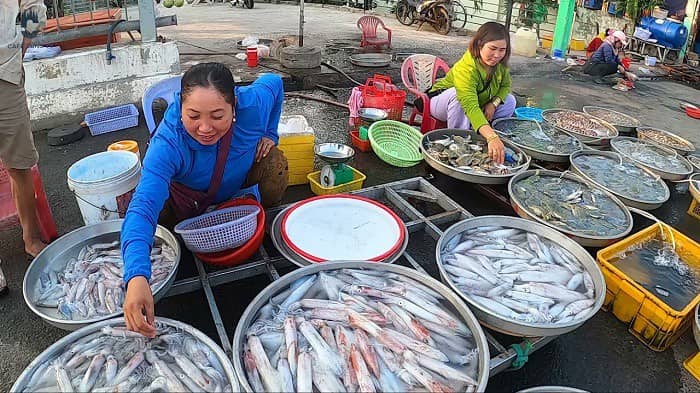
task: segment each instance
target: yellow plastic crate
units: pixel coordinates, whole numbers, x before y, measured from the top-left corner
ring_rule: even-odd
[[[288,180],[288,184],[289,186],[305,184],[309,182],[307,173],[301,174],[291,174],[290,172]]]
[[[581,39],[572,38],[570,41],[570,49],[576,51],[584,51],[586,48],[586,44],[585,40]]]
[[[700,220],[700,205],[697,201],[696,199],[692,199],[690,206],[687,212],[687,214],[688,214],[696,219]]]
[[[361,189],[366,176],[362,173],[354,168],[350,167],[353,173],[353,180],[344,184],[332,187],[323,187],[320,183],[320,171],[313,172],[307,175],[312,192],[317,195],[327,195],[345,193]]]
[[[541,44],[543,49],[548,49],[552,47],[552,36],[550,35],[543,35],[541,38]]]
[[[289,145],[300,145],[311,144],[312,148],[315,141],[315,135],[311,134],[297,134],[295,135],[291,135],[283,136],[279,138],[279,144],[284,146]]]
[[[694,317],[694,309],[700,301],[700,294],[693,299],[684,309],[679,311],[670,307],[655,295],[633,280],[609,261],[620,253],[633,245],[638,244],[658,236],[660,231],[660,224],[655,224],[598,252],[597,259],[606,282],[606,295],[603,307],[604,311],[611,311],[621,321],[629,324],[629,331],[651,349],[657,351],[664,351],[669,347],[689,328]],[[688,265],[700,266],[700,245],[668,225],[664,225],[664,233],[672,232],[676,247],[676,251]]]

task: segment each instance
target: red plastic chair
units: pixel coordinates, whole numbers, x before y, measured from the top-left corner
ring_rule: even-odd
[[[375,16],[367,15],[361,17],[357,22],[357,26],[362,32],[362,36],[360,45],[361,47],[370,46],[375,46],[379,50],[382,45],[387,45],[388,48],[391,48],[391,37],[392,33],[390,29],[386,27],[381,19]],[[378,37],[378,28],[380,25],[387,33],[387,37],[386,39]]]
[[[423,134],[435,129],[447,128],[446,122],[433,118],[430,113],[430,100],[425,91],[434,84],[438,74],[441,70],[446,74],[450,69],[449,65],[443,60],[433,55],[425,54],[418,54],[407,57],[402,64],[401,71],[402,82],[409,92],[422,99],[423,107],[422,113],[414,107],[409,119],[409,125],[417,125],[416,118],[419,114],[421,116],[420,129]]]
[[[58,236],[54,220],[52,216],[41,178],[37,166],[31,168],[35,192],[36,204],[36,212],[42,241],[48,243],[57,238]],[[8,229],[19,224],[19,221],[16,208],[12,194],[11,185],[9,174],[1,162],[0,164],[0,230]]]

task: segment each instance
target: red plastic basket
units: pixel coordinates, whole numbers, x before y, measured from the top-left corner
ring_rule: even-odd
[[[247,243],[237,248],[214,253],[194,253],[202,261],[209,264],[220,267],[229,267],[238,265],[243,263],[252,257],[258,250],[263,242],[265,230],[265,221],[266,217],[264,208],[256,201],[252,199],[236,199],[222,203],[217,209],[220,209],[242,205],[254,205],[259,207],[260,211],[257,217],[257,229]]]
[[[374,108],[386,110],[388,113],[388,119],[393,120],[401,121],[406,97],[407,93],[393,85],[390,77],[379,74],[376,74],[372,77],[367,79],[365,85],[359,87],[362,94],[363,102],[362,106],[365,108]]]
[[[362,152],[370,152],[372,151],[371,144],[369,140],[364,140],[360,139],[359,135],[359,131],[355,130],[351,130],[350,133],[352,145]]]

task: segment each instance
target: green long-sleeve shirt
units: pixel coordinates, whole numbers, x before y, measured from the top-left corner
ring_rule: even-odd
[[[497,96],[504,102],[511,89],[511,78],[508,68],[501,64],[497,64],[489,88],[484,90],[488,76],[488,72],[482,64],[474,59],[469,51],[466,51],[462,58],[457,61],[445,77],[437,81],[433,86],[432,91],[448,89],[454,87],[456,91],[457,97],[474,130],[478,130],[488,122],[481,108],[492,99]]]

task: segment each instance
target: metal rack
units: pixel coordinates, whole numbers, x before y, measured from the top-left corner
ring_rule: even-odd
[[[350,193],[376,200],[388,206],[400,216],[405,224],[409,234],[424,232],[436,242],[442,234],[443,229],[454,223],[474,216],[422,177],[416,177],[363,189]],[[176,281],[165,297],[178,295],[203,289],[205,294],[222,347],[228,355],[232,357],[232,348],[211,288],[256,276],[267,275],[271,282],[280,278],[279,269],[293,266],[290,261],[280,256],[278,251],[263,243],[253,260],[243,265],[220,270],[208,271],[199,259],[194,258],[199,276]],[[527,359],[527,354],[538,350],[556,337],[521,338],[516,344],[507,346],[498,341],[488,329],[484,329],[491,351],[490,370],[491,376],[514,366],[521,367]],[[417,258],[412,255],[409,246],[397,262],[439,279],[434,261]],[[287,206],[267,210],[268,229],[273,218]],[[517,346],[526,349],[516,351]],[[433,275],[425,270],[433,270]],[[430,255],[435,256],[431,250]]]

